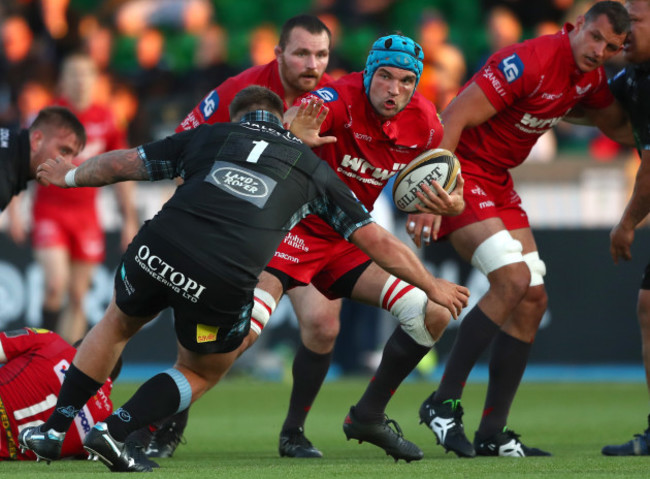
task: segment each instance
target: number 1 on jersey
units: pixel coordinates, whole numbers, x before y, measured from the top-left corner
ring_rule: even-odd
[[[255,145],[250,152],[247,157],[246,162],[257,163],[264,150],[268,147],[269,143],[263,140],[254,140],[251,142]]]

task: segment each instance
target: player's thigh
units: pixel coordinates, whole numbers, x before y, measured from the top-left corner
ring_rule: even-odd
[[[97,264],[92,262],[78,261],[72,261],[70,267],[70,291],[73,296],[80,297],[84,296],[90,286]]]
[[[375,263],[371,262],[356,282],[352,291],[351,299],[365,303],[374,306],[379,306],[381,293],[391,275]]]
[[[53,288],[62,291],[70,278],[69,257],[68,251],[64,247],[54,246],[35,249],[34,256],[41,267],[43,271],[45,282],[47,288]]]
[[[311,284],[291,289],[287,293],[291,301],[299,321],[301,328],[312,328],[325,323],[338,322],[341,309],[341,299],[336,299],[330,300]]]
[[[506,229],[501,219],[497,217],[493,217],[467,225],[451,233],[449,236],[452,245],[461,257],[467,261],[471,261],[472,256],[478,247],[486,240],[495,234]]]

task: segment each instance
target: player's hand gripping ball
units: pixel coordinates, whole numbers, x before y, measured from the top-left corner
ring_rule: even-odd
[[[415,193],[422,190],[421,185],[426,184],[435,192],[430,185],[434,179],[449,194],[455,189],[457,176],[460,172],[460,163],[456,156],[448,150],[438,148],[425,151],[408,164],[396,177],[393,187],[393,199],[398,209],[407,213],[417,213],[416,204],[421,203]]]

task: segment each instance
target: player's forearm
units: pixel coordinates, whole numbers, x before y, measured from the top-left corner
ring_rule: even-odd
[[[149,179],[149,175],[143,161],[138,154],[137,149],[133,149],[112,151],[93,157],[86,161],[76,168],[74,176],[74,181],[77,186],[102,186],[119,182],[132,180],[137,181]]]
[[[349,239],[376,262],[382,269],[412,285],[417,287],[428,293],[434,286],[433,277],[416,256],[406,245],[393,235],[377,224],[372,223],[358,229]]]
[[[633,193],[625,209],[620,221],[620,224],[629,229],[633,229],[647,216],[650,211],[650,150],[644,150],[641,163],[637,172]]]

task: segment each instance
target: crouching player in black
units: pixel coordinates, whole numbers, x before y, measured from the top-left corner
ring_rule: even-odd
[[[123,445],[130,432],[189,407],[224,376],[236,358],[239,347],[248,334],[256,279],[292,226],[309,214],[318,214],[344,237],[358,246],[387,271],[438,299],[436,306],[457,314],[468,303],[468,289],[432,276],[407,246],[376,224],[326,162],[320,160],[302,142],[282,127],[283,104],[278,96],[265,88],[252,86],[241,91],[229,106],[232,123],[201,126],[134,149],[109,152],[90,159],[76,168],[61,159],[49,160],[36,171],[39,182],[61,186],[100,186],[126,180],[157,180],[182,176],[184,182],[156,216],[142,227],[123,257],[115,278],[115,294],[102,320],[87,334],[66,376],[54,411],[43,425],[22,430],[18,443],[48,461],[59,459],[61,441],[79,409],[101,386],[129,339],[165,307],[173,308],[179,355],[175,366],[147,380],[121,408],[91,430],[84,442],[84,448],[114,471],[149,471],[151,467],[135,462]]]

